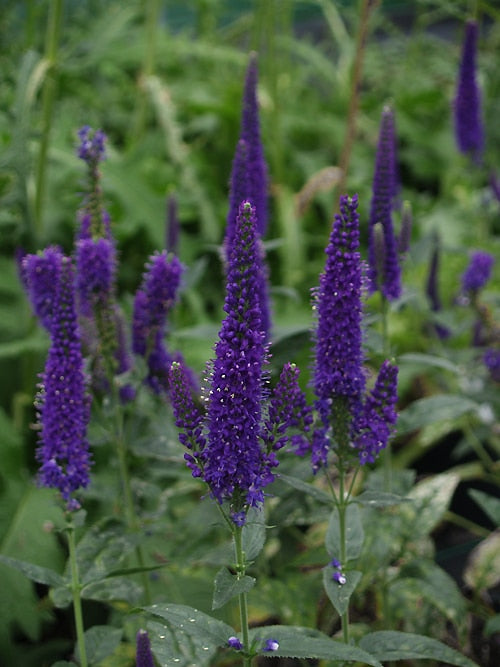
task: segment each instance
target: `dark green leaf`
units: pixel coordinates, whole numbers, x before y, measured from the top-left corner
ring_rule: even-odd
[[[362,576],[361,572],[353,570],[347,571],[343,573],[346,578],[346,583],[341,585],[332,579],[332,575],[334,571],[330,565],[323,569],[323,582],[325,590],[332,604],[340,616],[346,612],[348,608],[350,599],[356,587]]]
[[[235,634],[233,628],[225,623],[189,606],[174,604],[156,604],[144,608],[145,611],[153,615],[161,618],[168,622],[169,625],[182,630],[197,640],[201,641],[204,645],[221,646],[225,646],[229,637]]]
[[[0,562],[21,572],[26,576],[33,581],[50,586],[59,586],[64,582],[63,577],[56,572],[47,568],[39,566],[23,561],[6,556],[0,555]]]
[[[118,628],[114,628],[109,626],[93,626],[85,632],[84,637],[86,653],[89,664],[94,664],[99,662],[108,656],[112,654],[121,641],[122,635],[122,630]],[[75,646],[75,655],[79,655],[78,641]]]
[[[234,597],[242,593],[248,592],[255,584],[256,580],[252,577],[246,575],[240,578],[230,573],[226,567],[220,569],[215,578],[214,585],[214,591],[212,609],[217,609],[221,607]]]
[[[150,621],[147,625],[152,650],[158,663],[162,667],[194,667],[210,667],[216,648],[213,643],[192,635],[177,627]]]
[[[494,523],[496,527],[500,526],[500,499],[476,489],[469,489],[468,493]]]
[[[295,477],[289,476],[284,474],[280,474],[279,479],[296,489],[311,496],[321,502],[332,505],[333,501],[331,496],[315,486]]]
[[[246,561],[249,562],[255,560],[264,547],[266,535],[266,528],[264,522],[264,513],[262,509],[250,508],[247,514],[246,522],[242,530],[242,545]]]
[[[93,582],[85,586],[82,590],[82,598],[104,601],[125,601],[132,605],[136,605],[140,602],[143,591],[142,587],[137,583],[130,579],[123,577],[117,577],[110,579],[106,579]]]
[[[419,635],[393,631],[381,631],[368,634],[360,641],[360,647],[364,648],[381,661],[386,661],[420,659],[430,659],[440,661],[446,664],[462,667],[478,667],[475,663],[451,648],[434,639]]]
[[[399,413],[397,429],[398,435],[405,434],[436,422],[448,420],[453,421],[464,415],[475,411],[478,407],[477,403],[469,399],[459,395],[437,395],[420,399],[410,404],[406,409]]]

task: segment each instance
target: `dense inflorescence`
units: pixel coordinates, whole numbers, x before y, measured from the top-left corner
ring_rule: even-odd
[[[464,293],[472,292],[476,292],[483,288],[490,279],[494,263],[494,257],[489,253],[482,251],[475,251],[470,256],[469,264],[462,276],[462,289]]]

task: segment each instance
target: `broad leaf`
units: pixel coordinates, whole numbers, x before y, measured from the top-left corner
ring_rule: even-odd
[[[411,538],[415,540],[427,536],[439,524],[448,508],[459,481],[459,476],[452,473],[443,473],[419,482],[408,494],[408,498],[413,501],[402,506],[400,511],[407,524],[412,526],[412,533]]]
[[[484,591],[497,585],[500,581],[500,529],[491,534],[477,545],[472,552],[468,563],[464,573],[464,581],[472,588],[476,591]]]
[[[97,581],[84,586],[81,593],[82,598],[103,601],[123,601],[127,602],[131,605],[137,605],[140,601],[143,593],[143,589],[139,584],[132,580],[124,577],[114,577],[114,578]]]
[[[375,667],[382,667],[377,659],[366,650],[337,641],[332,640],[326,635],[318,631],[296,626],[265,626],[250,630],[250,641],[261,647],[260,654],[269,657],[279,657],[323,659],[333,662],[338,661],[344,662],[348,661],[357,662]],[[267,639],[275,639],[279,645],[276,651],[268,652],[262,650]]]
[[[177,627],[168,624],[150,621],[147,625],[152,650],[158,663],[162,667],[194,667],[210,667],[216,648],[213,643],[204,641],[198,637],[192,635]]]
[[[225,646],[229,637],[236,634],[233,628],[225,623],[189,606],[174,604],[156,604],[143,608],[147,612],[168,622],[169,626],[172,626],[181,630],[208,646]]]
[[[333,501],[331,496],[315,486],[295,477],[289,476],[284,474],[280,474],[279,479],[294,488],[309,495],[319,501],[327,504],[332,505]]]
[[[0,555],[0,562],[21,572],[32,581],[50,586],[59,586],[63,584],[64,580],[62,576],[53,570],[30,563],[6,556]]]
[[[359,556],[363,545],[364,538],[364,534],[359,506],[356,504],[349,504],[346,509],[345,520],[346,562],[355,559]],[[325,541],[326,548],[330,556],[339,560],[341,559],[340,540],[340,530],[339,513],[336,507],[331,514],[326,536]],[[344,567],[346,563],[341,563]]]
[[[262,509],[250,508],[247,514],[246,522],[242,530],[242,544],[246,561],[249,562],[255,560],[264,547],[266,535],[266,528],[264,522],[264,513]]]
[[[329,565],[323,569],[323,582],[325,590],[337,613],[341,616],[347,611],[350,599],[354,591],[362,576],[361,572],[353,570],[347,571],[343,573],[346,578],[345,584],[339,584],[331,578],[334,571]]]
[[[478,667],[475,663],[455,650],[434,639],[424,636],[394,631],[381,631],[365,635],[360,642],[360,647],[364,648],[381,661],[389,661],[419,659],[431,659],[459,667]]]
[[[449,420],[453,421],[466,414],[476,411],[478,407],[477,403],[469,399],[459,395],[436,395],[417,400],[410,404],[406,409],[399,413],[397,430],[399,435],[408,433],[439,421]]]
[[[497,527],[500,527],[500,499],[476,489],[469,489],[468,493],[473,499],[489,517]]]
[[[409,498],[386,492],[373,490],[366,490],[359,495],[353,498],[353,502],[370,507],[387,507],[397,505],[403,502],[409,502]]]
[[[226,567],[220,569],[215,578],[214,585],[214,591],[212,609],[217,609],[221,607],[234,597],[242,593],[248,592],[255,584],[255,578],[246,575],[240,578],[230,573]]]
[[[85,632],[84,637],[85,646],[87,657],[89,664],[95,664],[101,661],[108,656],[112,654],[121,641],[122,635],[122,630],[108,626],[93,626]],[[75,655],[79,655],[78,641],[75,646]]]

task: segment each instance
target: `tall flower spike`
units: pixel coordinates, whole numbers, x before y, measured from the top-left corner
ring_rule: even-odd
[[[261,270],[256,224],[255,210],[249,202],[242,202],[237,220],[235,236],[230,251],[227,279],[227,290],[224,308],[226,313],[215,349],[208,402],[208,437],[204,476],[215,498],[221,503],[226,500],[230,502],[235,516],[239,516],[246,505],[257,505],[263,501],[263,487],[273,479],[271,468],[275,465],[262,450],[259,441],[263,391],[263,366],[265,359],[265,345],[261,322],[261,312],[258,288]]]
[[[224,242],[224,247],[227,261],[229,252],[229,248],[232,244],[236,226],[236,222],[241,202],[250,199],[249,194],[248,161],[248,150],[246,142],[241,138],[237,144],[233,160],[229,186],[229,209],[227,218],[226,231]]]
[[[462,289],[464,293],[476,293],[486,285],[490,278],[495,260],[492,254],[482,251],[476,251],[471,254],[469,264],[462,276]]]
[[[142,629],[138,631],[136,638],[136,667],[154,667],[153,655],[152,655],[149,637],[147,632]]]
[[[375,167],[369,224],[369,267],[370,289],[374,293],[378,288],[386,298],[391,301],[397,299],[401,293],[401,280],[397,249],[397,243],[394,233],[392,218],[392,210],[394,197],[396,193],[395,153],[395,137],[394,114],[390,107],[385,107],[382,114],[378,144],[376,154]],[[378,222],[383,226],[384,252],[384,262],[383,271],[378,270],[374,234],[374,227]]]
[[[62,253],[58,247],[50,247],[38,254],[25,254],[20,263],[20,271],[23,283],[28,292],[28,296],[35,314],[39,319],[42,325],[50,332],[52,324],[53,313],[57,303],[56,287],[60,279]]]
[[[240,138],[245,142],[247,149],[246,155],[248,178],[248,190],[240,200],[238,206],[244,198],[250,200],[256,209],[257,229],[259,234],[262,238],[267,230],[268,207],[267,201],[268,195],[268,172],[261,139],[259,113],[257,95],[257,85],[258,75],[257,56],[254,52],[250,57],[247,70],[244,88]]]
[[[465,34],[458,77],[454,108],[455,133],[457,145],[460,152],[470,155],[478,164],[481,160],[484,144],[484,134],[481,116],[481,105],[480,92],[476,77],[476,64],[478,25],[474,20],[468,20],[465,27]]]
[[[91,462],[86,432],[90,409],[90,399],[86,391],[86,383],[74,299],[74,278],[71,260],[59,253],[58,279],[55,288],[55,298],[50,331],[51,343],[39,393],[37,397],[38,419],[40,426],[39,445],[36,458],[41,462],[39,477],[41,485],[58,488],[69,510],[78,509],[79,503],[72,497],[75,490],[88,485]]]
[[[155,392],[168,391],[168,371],[173,359],[167,351],[164,341],[168,314],[175,302],[181,278],[183,267],[177,257],[168,258],[167,251],[162,251],[151,256],[143,277],[142,283],[136,294],[134,302],[133,325],[133,351],[145,358],[148,364],[149,372],[147,380]]]
[[[88,172],[88,187],[83,209],[80,214],[80,226],[78,238],[97,238],[104,237],[112,241],[109,216],[102,204],[102,194],[100,184],[100,178],[99,163],[106,158],[105,148],[107,137],[102,130],[93,130],[88,126],[84,126],[78,132],[79,144],[77,148],[77,156],[86,163]]]

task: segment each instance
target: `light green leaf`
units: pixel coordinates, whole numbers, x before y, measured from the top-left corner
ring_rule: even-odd
[[[331,639],[326,635],[318,631],[306,628],[294,626],[266,626],[250,630],[250,642],[254,640],[263,647],[266,639],[275,639],[279,644],[279,648],[271,653],[260,650],[260,654],[269,657],[281,657],[322,659],[330,661],[347,661],[358,662],[375,667],[382,667],[377,659],[366,650]]]
[[[89,664],[94,664],[99,662],[108,656],[112,654],[121,641],[122,635],[122,630],[118,628],[114,628],[109,626],[93,626],[85,632],[84,637],[85,646],[87,657]],[[79,655],[78,641],[75,646],[75,655]]]
[[[199,640],[206,646],[225,646],[229,637],[236,634],[234,629],[225,623],[189,606],[174,604],[155,604],[151,606],[142,608],[147,612],[168,622],[168,625],[182,630],[197,640]]]
[[[439,524],[448,508],[456,488],[460,480],[458,475],[451,473],[444,473],[422,480],[408,494],[408,498],[413,501],[402,506],[400,511],[407,524],[412,526],[412,539],[416,540],[427,535]]]
[[[147,625],[152,650],[157,661],[161,667],[194,667],[210,667],[216,648],[212,643],[192,635],[177,627],[172,627],[168,624],[150,621]]]
[[[358,503],[365,506],[372,507],[385,507],[397,505],[403,502],[409,502],[408,498],[391,493],[373,490],[367,490],[352,499],[354,503]]]
[[[289,476],[284,474],[280,474],[279,479],[294,488],[313,497],[314,498],[319,501],[327,504],[332,505],[332,497],[328,494],[315,486],[295,477]]]
[[[346,562],[342,564],[344,567],[349,560],[356,559],[359,555],[363,546],[364,536],[364,532],[361,520],[361,514],[358,504],[349,504],[346,509],[345,524],[346,554]],[[339,560],[341,559],[340,540],[340,527],[338,510],[336,507],[331,514],[326,536],[325,541],[326,548],[330,556]]]
[[[500,499],[476,489],[469,489],[468,493],[494,523],[496,527],[500,527]]]
[[[414,659],[430,659],[440,661],[446,664],[462,667],[478,667],[475,663],[451,648],[434,639],[419,635],[393,631],[379,631],[364,636],[360,643],[360,647],[364,648],[381,661],[409,660]]]
[[[343,573],[346,578],[346,583],[341,585],[332,579],[333,569],[329,565],[323,569],[323,582],[325,590],[336,611],[340,616],[346,612],[348,608],[350,599],[354,591],[362,576],[361,572],[353,570],[344,572]]]
[[[495,587],[500,580],[500,530],[497,530],[479,543],[472,552],[468,563],[464,573],[464,580],[466,584],[476,591],[482,591]]]
[[[447,370],[456,374],[460,374],[461,370],[458,365],[445,358],[433,355],[420,353],[406,353],[398,357],[398,362],[401,364],[413,364],[420,365],[424,367],[429,367],[429,366],[442,369]]]
[[[264,513],[262,509],[250,508],[247,514],[246,522],[242,530],[242,545],[246,561],[249,562],[255,560],[264,547],[266,535],[266,530],[264,522]]]
[[[217,609],[221,607],[234,597],[242,593],[248,592],[255,585],[256,579],[246,575],[240,578],[230,573],[226,567],[220,569],[215,578],[214,585],[214,591],[212,609]]]
[[[469,399],[459,395],[436,395],[417,400],[410,404],[406,409],[399,413],[397,429],[398,435],[405,434],[436,422],[447,420],[452,421],[466,414],[476,411],[479,407],[477,403]]]

